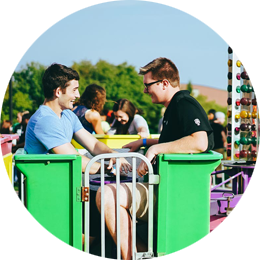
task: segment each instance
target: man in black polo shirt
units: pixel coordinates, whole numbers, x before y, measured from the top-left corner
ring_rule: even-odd
[[[151,161],[156,156],[161,153],[200,153],[213,149],[214,143],[213,131],[211,127],[206,113],[197,100],[193,98],[187,90],[180,90],[180,81],[178,69],[172,61],[166,58],[157,58],[140,69],[139,75],[140,74],[144,76],[143,80],[145,88],[144,92],[151,96],[153,103],[159,104],[163,104],[166,108],[163,121],[163,128],[159,140],[149,139],[141,139],[135,142],[125,145],[124,148],[130,148],[130,151],[137,151],[142,145],[150,146],[145,156]],[[142,176],[146,174],[148,169],[146,164],[142,161],[137,170],[138,174]]]
[[[212,149],[214,145],[213,132],[205,112],[199,103],[192,97],[188,91],[180,91],[180,85],[179,72],[175,65],[171,60],[164,58],[157,58],[140,69],[139,74],[144,76],[143,80],[145,88],[144,93],[150,95],[153,103],[158,104],[163,104],[166,108],[163,121],[163,128],[159,140],[153,139],[140,139],[124,146],[123,148],[130,148],[130,151],[136,151],[143,146],[150,146],[145,155],[151,162],[159,153],[201,153]],[[120,219],[124,225],[121,225],[121,249],[123,259],[131,259],[131,228],[132,192],[132,183],[122,183],[120,189]],[[115,217],[115,190],[115,185],[106,185],[105,190],[105,197],[110,199],[105,201],[105,218],[106,224],[111,235],[116,243]],[[136,192],[136,215],[137,219],[147,220],[148,196],[147,183],[136,183]],[[148,169],[146,164],[142,161],[138,167],[137,171],[140,176],[147,174]],[[100,211],[100,191],[97,192],[97,205]],[[144,250],[142,244],[137,242],[137,249]]]

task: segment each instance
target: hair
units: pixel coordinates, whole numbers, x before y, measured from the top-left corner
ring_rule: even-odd
[[[30,119],[31,115],[29,112],[24,114],[23,113],[22,120],[22,124],[25,124],[25,121],[26,119]]]
[[[213,121],[217,119],[216,116],[216,110],[215,109],[212,109],[208,110],[208,111],[207,115],[212,114],[213,114],[213,119],[209,120],[212,121]]]
[[[92,85],[87,86],[85,90],[78,101],[74,104],[77,106],[78,105],[83,105],[90,109],[93,109],[99,112],[100,113],[103,108],[106,101],[106,92],[104,88],[100,86],[95,84],[90,84]]]
[[[175,64],[170,60],[169,59],[160,57],[160,58],[155,59],[143,67],[140,68],[139,73],[140,75],[144,75],[150,72],[152,73],[153,80],[154,79],[160,80],[167,79],[173,88],[174,87],[180,86],[180,81],[179,72]]]
[[[120,99],[114,104],[113,109],[113,111],[116,112],[119,110],[123,111],[124,112],[128,115],[129,119],[129,121],[124,125],[117,121],[116,122],[114,126],[117,130],[116,129],[116,134],[127,134],[128,129],[135,115],[138,110],[133,104],[133,103],[126,99]]]
[[[3,120],[3,122],[1,126],[0,133],[3,134],[10,134],[11,132],[10,127],[11,129],[12,124],[11,126],[11,121],[9,120]]]
[[[74,70],[63,65],[55,63],[52,64],[52,65],[47,68],[43,76],[42,80],[44,95],[46,99],[52,98],[55,90],[59,87],[63,90],[65,90],[68,85],[68,82],[72,80],[79,80],[79,74]]]

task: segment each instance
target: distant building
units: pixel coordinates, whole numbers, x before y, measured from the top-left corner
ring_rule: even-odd
[[[207,97],[207,101],[214,101],[219,105],[224,107],[228,106],[227,105],[228,92],[226,90],[218,89],[210,87],[205,86],[195,85],[192,84],[193,92],[194,97],[196,98],[199,94]],[[180,88],[183,90],[186,89],[187,85],[188,84],[181,84]]]

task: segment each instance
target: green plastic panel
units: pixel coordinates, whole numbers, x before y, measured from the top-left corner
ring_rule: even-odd
[[[210,152],[206,154],[160,154],[158,160],[158,171],[160,175],[160,183],[158,187],[158,209],[157,232],[157,256],[173,253],[186,247],[194,243],[202,238],[210,232],[210,178],[211,174],[220,163],[222,155],[214,152]]]
[[[77,201],[77,188],[81,187],[82,176],[81,169],[81,157],[77,155],[58,155],[54,154],[48,155],[33,155],[15,155],[14,158],[16,167],[25,175],[25,196],[26,206],[28,210],[41,225],[54,235],[66,243],[79,249],[82,249],[82,206],[81,202]]]

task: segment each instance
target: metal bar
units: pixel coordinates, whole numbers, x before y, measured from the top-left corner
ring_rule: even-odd
[[[149,175],[149,191],[148,189],[149,196],[148,213],[148,252],[153,253],[153,222],[154,212],[153,205],[154,207],[153,201],[154,191],[154,187],[152,183],[150,181],[150,176],[154,175],[153,174],[153,171],[148,173]]]
[[[119,158],[116,158],[116,217],[117,221],[116,225],[117,231],[117,259],[121,260],[121,254],[120,245],[121,247],[120,240],[120,171],[119,167],[120,163]]]
[[[13,120],[13,94],[12,77],[12,35],[12,30],[11,25],[8,26],[9,30],[9,119],[11,122],[12,124]]]
[[[104,176],[105,172],[104,167],[104,159],[101,159],[101,257],[105,257],[105,223],[104,206]]]
[[[135,260],[136,258],[136,222],[136,158],[134,157],[132,157],[132,207],[133,211],[132,216],[132,259]]]
[[[20,188],[21,194],[21,239],[24,240],[24,187],[23,183],[24,179],[23,174],[22,175],[20,172],[17,174],[21,174],[21,189]]]
[[[149,177],[153,175],[153,169],[151,164],[149,160],[143,155],[138,153],[129,152],[127,153],[115,153],[101,154],[94,157],[90,160],[87,166],[85,171],[84,182],[84,187],[89,187],[89,175],[90,169],[93,164],[94,163],[99,160],[104,159],[116,158],[116,185],[117,193],[116,198],[117,204],[116,202],[117,214],[117,259],[121,259],[120,240],[120,183],[119,158],[134,158],[132,157],[138,158],[142,160],[147,164]],[[148,254],[142,252],[142,255],[146,255],[152,258],[153,254],[153,191],[153,187],[154,183],[149,182],[149,199],[148,203],[149,207],[148,212],[149,216],[148,217],[148,250],[149,250]],[[89,203],[85,202],[85,242],[85,246],[84,248],[86,252],[89,252]],[[136,258],[137,253],[132,256]],[[132,247],[134,248],[137,246],[135,245]]]
[[[213,187],[211,190],[212,191],[216,189],[226,183],[230,181],[231,180],[232,180],[242,174],[244,172],[239,172],[239,173],[229,178],[222,183],[219,184]]]

